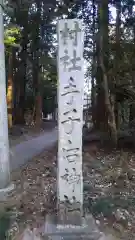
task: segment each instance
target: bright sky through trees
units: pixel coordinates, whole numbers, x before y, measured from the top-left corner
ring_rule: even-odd
[[[88,97],[90,95],[91,87],[91,79],[89,78],[90,79],[85,79],[84,89],[84,93],[86,94],[84,98],[84,102],[84,106],[85,105],[87,100],[86,101],[85,99],[87,99],[87,95],[88,93]],[[114,22],[116,18],[116,8],[111,6],[110,9],[113,19],[111,22]],[[85,60],[85,64],[84,69],[85,67],[84,71],[86,71],[87,67],[87,63]]]

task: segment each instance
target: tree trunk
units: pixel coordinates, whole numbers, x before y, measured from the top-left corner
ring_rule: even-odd
[[[133,38],[134,48],[132,60],[131,64],[132,66],[132,83],[134,86],[135,82],[135,23],[133,23]],[[135,103],[134,103],[130,105],[130,109],[129,122],[133,121],[135,118]],[[134,8],[134,3],[132,2],[130,7],[130,11],[129,12],[130,16],[132,16]]]
[[[116,0],[116,48],[115,63],[116,79],[116,84],[119,84],[120,83],[119,78],[119,64],[121,60],[121,50],[120,41],[121,35],[120,31],[121,21],[121,0]],[[117,129],[119,129],[120,125],[120,104],[117,102],[115,102],[115,116]]]
[[[92,121],[95,128],[96,126],[96,117],[95,113],[96,107],[96,89],[95,82],[96,72],[95,74],[96,66],[96,53],[95,49],[96,51],[95,46],[96,48],[95,41],[95,31],[96,23],[95,25],[96,21],[96,13],[95,0],[93,0],[92,4],[93,10],[93,17],[92,15],[93,21],[92,28],[93,34],[92,32],[93,38],[93,51],[92,66],[92,71],[91,86],[91,98],[92,114]]]
[[[39,58],[40,54],[39,50],[40,40],[40,35],[41,11],[41,1],[39,0],[37,0],[36,4],[37,6],[37,11],[35,29],[36,29],[33,41],[34,47],[33,58],[34,56],[33,67],[33,80],[35,92],[35,107],[34,105],[35,111],[35,126],[38,128],[40,128],[42,120],[42,98],[41,94],[40,77],[40,73]]]
[[[121,111],[120,104],[119,102],[115,101],[115,109],[114,107],[115,114],[115,118],[117,129],[121,128],[120,127],[121,118],[120,115]]]
[[[134,120],[135,120],[135,103],[132,103],[130,107],[129,121],[130,122]]]
[[[8,76],[7,91],[7,102],[8,118],[8,127],[11,128],[13,124],[12,122],[13,106],[13,70],[12,57],[12,53],[10,53],[9,56],[8,72]]]
[[[25,12],[23,16],[25,21],[23,21],[23,31],[22,36],[23,34],[22,42],[22,46],[21,44],[22,49],[19,55],[19,57],[21,60],[21,61],[18,67],[18,72],[16,78],[17,76],[16,82],[17,86],[16,89],[17,93],[16,98],[17,98],[16,102],[16,106],[15,113],[16,111],[15,118],[15,123],[18,124],[24,124],[25,122],[24,118],[25,104],[25,94],[26,80],[26,76],[27,58],[27,53],[28,35],[28,12]]]
[[[98,7],[97,19],[98,23],[98,30],[96,46],[97,65],[97,72],[96,76],[97,84],[97,92],[96,111],[96,128],[99,130],[103,131],[107,131],[108,122],[106,109],[105,102],[105,93],[103,85],[103,76],[102,71],[100,58],[101,58],[100,54],[101,50],[101,43],[100,38],[101,40],[101,33],[103,38],[104,35],[104,37],[105,45],[107,41],[106,50],[104,48],[103,51],[107,51],[107,57],[108,55],[107,47],[108,45],[108,36],[105,35],[108,35],[108,17],[107,20],[105,14],[107,14],[106,8],[104,10],[103,7],[102,7],[103,3],[99,2]],[[101,16],[101,14],[102,9],[103,9],[104,16],[102,13],[103,16]],[[106,26],[104,25],[107,24]],[[105,7],[107,6],[103,6]]]
[[[116,126],[114,110],[115,98],[113,94],[111,94],[108,84],[108,78],[107,74],[109,57],[108,54],[109,45],[108,36],[108,31],[109,15],[108,4],[109,4],[108,0],[102,0],[102,5],[100,2],[99,5],[99,10],[100,28],[100,32],[99,51],[100,49],[99,56],[100,65],[102,77],[102,84],[104,92],[105,108],[105,112],[107,113],[107,117],[108,131],[109,129],[112,144],[116,147],[117,145],[117,130]]]

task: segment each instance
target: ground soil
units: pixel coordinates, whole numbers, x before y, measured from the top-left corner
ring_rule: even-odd
[[[18,233],[21,234],[25,228],[30,227],[31,229],[35,228],[39,228],[43,223],[47,212],[55,211],[56,203],[56,195],[54,191],[56,184],[56,147],[55,147],[49,151],[45,151],[37,157],[33,158],[29,163],[19,170],[15,171],[11,173],[11,179],[15,185],[15,189],[8,197],[7,201],[0,204],[0,212],[5,212],[5,214],[10,212],[11,217],[9,230],[8,233],[13,240],[17,233],[16,240],[18,240]],[[1,235],[0,238],[2,240]]]
[[[92,145],[88,145],[90,146],[84,147],[83,156],[84,195],[84,210],[93,214],[94,217],[99,228],[102,231],[113,234],[114,236],[124,240],[135,240],[135,182],[135,155],[131,152],[118,151],[114,150],[110,151],[104,150]],[[52,150],[43,152],[40,156],[34,158],[34,159],[21,169],[12,173],[12,181],[15,183],[16,187],[13,193],[9,196],[7,201],[0,207],[12,211],[12,219],[10,222],[10,229],[9,233],[14,237],[18,231],[20,235],[26,227],[34,228],[38,228],[44,223],[46,214],[49,212],[56,212],[56,181],[57,163],[56,161],[57,151],[56,145]],[[17,240],[20,238],[16,237],[15,239]]]
[[[102,231],[111,233],[115,236],[121,239],[126,240],[131,240],[135,239],[135,154],[129,151],[119,150],[113,149],[115,150],[109,151],[104,149],[100,149],[89,145],[84,150],[83,158],[84,178],[84,206],[86,207],[87,211],[92,213],[95,218],[97,223],[99,227]]]

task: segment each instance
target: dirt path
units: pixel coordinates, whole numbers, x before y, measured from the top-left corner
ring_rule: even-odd
[[[11,171],[20,167],[25,164],[29,160],[41,153],[42,151],[47,149],[53,146],[53,145],[57,140],[57,130],[56,128],[52,130],[44,133],[41,135],[37,137],[31,138],[30,139],[10,148],[11,164]]]
[[[22,142],[27,141],[34,138],[44,134],[45,133],[49,132],[55,128],[56,124],[56,122],[52,121],[45,121],[47,122],[43,122],[40,129],[37,129],[33,126],[25,126],[21,125],[13,126],[13,128],[11,129],[9,129],[9,141],[10,147],[16,146],[16,145],[21,143]]]

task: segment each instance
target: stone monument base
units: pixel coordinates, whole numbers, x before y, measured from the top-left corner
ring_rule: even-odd
[[[42,233],[43,239],[58,240],[81,240],[79,239],[86,240],[84,239],[93,240],[98,240],[102,239],[102,233],[100,233],[92,216],[93,215],[88,215],[84,218],[82,218],[82,222],[81,226],[77,225],[70,225],[58,224],[57,216],[51,215],[47,215],[45,225],[43,231],[42,229]]]

